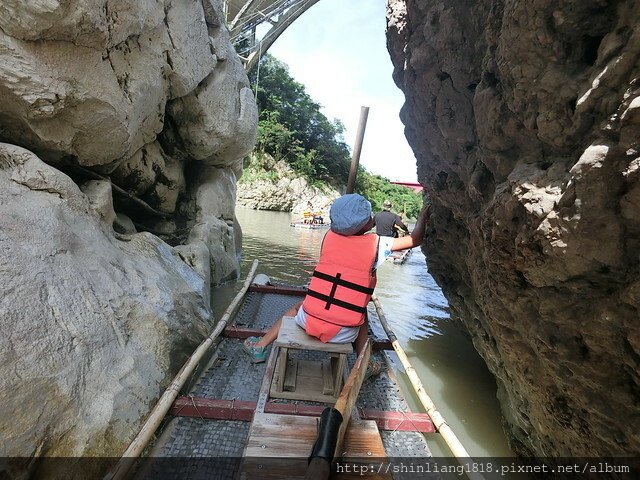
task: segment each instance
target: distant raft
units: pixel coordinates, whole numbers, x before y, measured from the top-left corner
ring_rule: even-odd
[[[297,221],[299,222],[293,222],[289,225],[294,228],[313,229],[321,229],[328,228],[330,227],[330,223],[306,223],[302,221]]]
[[[393,264],[402,265],[408,258],[411,255],[412,249],[408,249],[406,250],[398,251],[394,252],[387,258],[388,260],[393,262]]]

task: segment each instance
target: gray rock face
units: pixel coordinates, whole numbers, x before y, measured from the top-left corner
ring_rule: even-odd
[[[127,241],[119,241],[92,207],[99,206],[101,214],[109,209],[96,200],[104,199],[107,183],[93,183],[86,189],[93,194],[90,201],[70,178],[39,160],[34,154],[18,147],[0,144],[0,295],[0,316],[4,333],[0,338],[0,404],[5,415],[0,416],[0,429],[3,439],[0,449],[2,457],[47,455],[73,456],[90,455],[119,456],[142,423],[144,417],[177,369],[211,327],[206,282],[187,265],[171,247],[147,232],[120,237]]]
[[[407,97],[402,114],[408,140],[417,155],[419,178],[434,199],[433,219],[426,246],[430,271],[441,285],[453,309],[473,335],[474,343],[498,379],[500,398],[512,446],[518,453],[544,455],[632,455],[640,451],[640,417],[636,408],[640,399],[640,191],[639,114],[640,3],[585,0],[518,2],[440,0],[432,2],[390,0],[388,12],[388,44],[395,66],[394,78]]]
[[[205,167],[199,173],[200,183],[193,193],[193,201],[196,207],[196,225],[191,231],[188,244],[200,250],[203,245],[209,250],[209,267],[212,278],[219,278],[222,282],[231,280],[237,276],[237,266],[240,254],[240,245],[235,241],[242,236],[235,217],[235,200],[236,178],[235,174],[231,168],[225,168]],[[195,268],[199,271],[203,271],[204,267]]]
[[[258,210],[284,211],[302,214],[307,208],[308,202],[312,204],[314,211],[328,211],[332,202],[341,195],[339,191],[329,188],[322,190],[309,184],[305,178],[297,176],[291,167],[285,161],[276,161],[270,157],[266,157],[260,160],[268,163],[266,167],[269,171],[269,177],[261,177],[262,171],[256,175],[251,169],[248,174],[240,178],[237,187],[237,200],[239,205]],[[251,157],[253,162],[257,161],[255,157]]]
[[[150,408],[195,345],[210,328],[210,284],[234,278],[239,270],[240,232],[233,215],[236,177],[241,174],[243,156],[253,148],[258,117],[246,74],[229,40],[220,0],[48,0],[38,1],[4,0],[0,2],[0,143],[0,177],[0,322],[5,333],[0,341],[0,404],[5,415],[0,421],[0,456],[81,455],[114,456],[121,454]]]
[[[184,168],[193,161],[210,167],[233,168],[238,177],[242,172],[241,158],[252,150],[256,136],[257,110],[244,69],[230,42],[219,0],[146,0],[138,2],[119,0],[68,0],[57,2],[25,2],[9,0],[0,6],[0,140],[30,149],[46,162],[64,169],[81,183],[69,165],[80,166],[110,177],[118,188],[114,188],[116,211],[124,211],[140,229],[162,234],[175,245],[185,241],[196,218],[181,218],[180,203],[195,186],[186,185]],[[140,211],[126,197],[127,192],[151,206]],[[148,215],[154,210],[159,213],[155,218]],[[228,261],[235,262],[235,255],[230,255]],[[186,226],[178,232],[177,224]]]
[[[218,167],[233,167],[239,176],[242,170],[242,157],[250,153],[256,138],[257,110],[252,91],[248,87],[248,82],[240,86],[229,81],[230,78],[246,78],[243,67],[231,45],[227,41],[227,48],[231,49],[228,59],[212,72],[210,76],[190,94],[172,101],[168,109],[172,118],[176,119],[179,135],[182,140],[187,153],[194,159]]]

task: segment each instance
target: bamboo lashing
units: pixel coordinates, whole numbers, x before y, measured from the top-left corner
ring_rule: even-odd
[[[388,324],[380,303],[377,297],[373,294],[372,299],[375,306],[377,314],[384,329],[395,351],[402,363],[406,373],[417,395],[425,409],[431,418],[436,429],[440,434],[453,454],[464,467],[464,460],[471,460],[470,456],[453,431],[438,411],[432,400],[428,395],[418,376],[403,349],[400,345],[394,333],[391,329]],[[476,472],[468,471],[465,470],[466,475],[472,480],[484,480],[483,476]]]
[[[131,443],[115,466],[105,475],[105,480],[120,480],[125,476],[151,439],[163,419],[173,404],[181,389],[208,349],[223,330],[250,286],[258,266],[258,260],[254,260],[251,268],[240,291],[226,310],[213,331],[197,348],[178,373],[160,398],[136,437]]]

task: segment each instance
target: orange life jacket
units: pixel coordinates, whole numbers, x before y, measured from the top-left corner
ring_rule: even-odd
[[[319,263],[313,273],[302,307],[306,315],[306,332],[324,342],[331,340],[343,327],[354,327],[364,324],[367,305],[371,299],[377,280],[374,267],[377,256],[379,237],[375,234],[369,234],[353,236],[343,236],[330,231],[325,236],[321,250]]]

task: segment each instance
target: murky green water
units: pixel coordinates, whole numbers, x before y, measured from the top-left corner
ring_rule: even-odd
[[[387,262],[379,269],[376,293],[380,300],[390,323],[434,403],[470,454],[475,457],[503,457],[512,455],[503,432],[495,382],[483,361],[473,347],[469,338],[450,319],[446,299],[427,271],[424,255],[415,248],[405,265],[397,265]],[[253,259],[260,259],[259,272],[267,274],[275,281],[296,285],[306,284],[317,260],[321,243],[325,230],[308,230],[293,228],[288,225],[293,217],[288,213],[255,211],[238,207],[237,216],[243,230],[243,248],[242,279],[246,275]],[[214,289],[214,303],[218,317],[239,287],[237,283]],[[450,455],[438,434],[427,435],[433,455]],[[412,389],[408,383],[403,388],[414,411],[422,411],[416,398],[410,396]],[[398,374],[401,381],[405,375]]]

